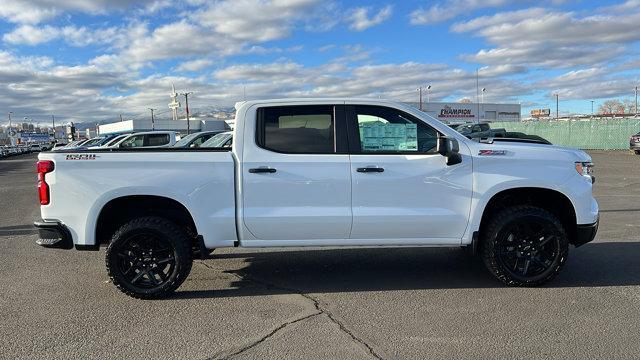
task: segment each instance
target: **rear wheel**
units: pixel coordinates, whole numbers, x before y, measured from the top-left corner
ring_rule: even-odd
[[[117,286],[119,290],[132,297],[144,299],[162,298],[170,294],[178,288],[189,274],[192,264],[191,243],[185,231],[172,222],[161,217],[142,217],[130,221],[121,227],[113,236],[106,253],[106,262],[107,270],[112,282]]]
[[[541,208],[530,206],[517,206],[505,209],[494,215],[485,228],[483,232],[481,255],[485,264],[491,273],[508,286],[533,286],[540,285],[554,278],[560,271],[566,261],[568,254],[568,239],[562,224],[555,215]]]
[[[636,155],[640,155],[640,150],[634,150],[634,151]]]

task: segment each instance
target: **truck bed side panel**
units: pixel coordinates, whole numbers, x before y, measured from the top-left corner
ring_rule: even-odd
[[[75,244],[92,245],[96,242],[95,230],[98,217],[103,207],[110,201],[121,197],[137,195],[161,196],[172,199],[182,204],[190,213],[196,225],[198,233],[203,236],[207,247],[232,246],[236,239],[234,187],[234,164],[231,152],[138,152],[134,153],[120,152],[83,152],[78,154],[68,153],[40,153],[40,160],[53,160],[55,164],[54,172],[47,174],[46,178],[51,190],[51,204],[41,207],[42,218],[46,220],[60,220],[69,227]]]

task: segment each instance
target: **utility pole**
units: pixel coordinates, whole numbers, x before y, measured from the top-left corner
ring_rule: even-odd
[[[593,118],[594,114],[594,100],[591,100],[591,115]]]
[[[480,121],[480,113],[479,94],[479,68],[476,68],[476,95],[477,113],[478,114],[477,123],[481,122]]]
[[[557,93],[553,95],[556,97],[556,120],[560,119],[559,118],[559,93]]]
[[[187,135],[191,134],[190,133],[190,120],[188,102],[188,96],[191,94],[193,94],[193,92],[184,92],[186,93],[181,93],[181,95],[184,95],[185,99],[186,121],[187,119]]]
[[[481,95],[482,117],[483,121],[485,119],[484,108],[484,95],[486,91],[486,88],[483,87],[481,91]]]
[[[637,118],[639,113],[638,108],[638,86],[636,86],[635,89],[635,115]]]
[[[55,120],[55,117],[52,113],[51,117],[52,117],[53,136],[53,139],[55,143],[56,137]]]
[[[422,106],[423,102],[422,93],[422,86],[420,86],[417,90],[419,93],[419,110],[423,110]]]
[[[122,114],[119,114],[120,120],[120,122],[123,122],[123,119]]]
[[[149,108],[149,109],[151,113],[151,121],[152,131],[156,130],[155,129],[155,126],[154,111],[158,109]]]

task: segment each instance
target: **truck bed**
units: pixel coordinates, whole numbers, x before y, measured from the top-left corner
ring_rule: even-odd
[[[98,149],[75,151],[42,152],[39,156],[39,160],[53,160],[55,169],[45,177],[50,188],[51,204],[41,206],[43,220],[64,218],[76,243],[82,245],[96,245],[95,224],[103,207],[112,200],[130,196],[157,196],[177,201],[188,209],[200,234],[209,247],[232,246],[236,239],[235,218],[235,161],[230,149],[217,149],[144,148],[140,149]]]

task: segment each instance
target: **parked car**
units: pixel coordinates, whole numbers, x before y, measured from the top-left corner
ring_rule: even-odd
[[[220,131],[206,131],[190,134],[184,137],[177,141],[174,147],[180,147],[184,148],[189,147],[196,148],[201,146],[205,142],[215,135],[224,132],[224,130]]]
[[[151,132],[141,132],[128,135],[110,146],[112,148],[138,148],[142,147],[149,148],[156,148],[173,147],[180,138],[178,133],[171,131],[153,131]]]
[[[35,222],[39,232],[38,244],[47,247],[96,251],[106,243],[106,268],[112,283],[127,295],[143,299],[164,297],[177,289],[190,273],[193,257],[207,257],[211,248],[227,247],[374,246],[407,246],[464,247],[482,257],[490,273],[508,286],[532,286],[546,283],[558,274],[566,262],[570,244],[579,246],[593,240],[598,226],[598,205],[592,194],[592,158],[584,151],[531,141],[497,138],[483,143],[469,139],[421,111],[401,103],[378,100],[324,99],[302,100],[248,100],[237,105],[232,148],[180,149],[153,149],[141,152],[122,147],[108,151],[90,150],[40,154],[37,169],[42,221]],[[146,140],[131,135],[142,146]]]
[[[39,152],[43,150],[42,146],[40,144],[36,143],[29,145],[29,152]]]
[[[548,140],[536,135],[531,135],[520,132],[510,132],[503,128],[493,129],[491,128],[489,123],[467,123],[463,124],[459,124],[449,125],[451,127],[463,135],[470,139],[504,138],[518,139],[531,140],[547,144],[551,144]]]
[[[74,148],[79,148],[84,144],[90,140],[91,139],[82,139],[78,140],[75,140],[70,142],[66,145],[61,147],[56,147],[53,151],[68,150]]]
[[[105,148],[111,147],[112,145],[117,143],[121,140],[130,135],[130,134],[126,133],[128,134],[123,134],[117,135],[113,137],[99,146],[90,147],[90,149]]]
[[[630,149],[635,152],[636,155],[640,155],[640,132],[636,134],[631,136],[630,141]]]
[[[205,148],[230,148],[232,145],[233,131],[226,131],[215,135],[201,145],[200,147]]]

